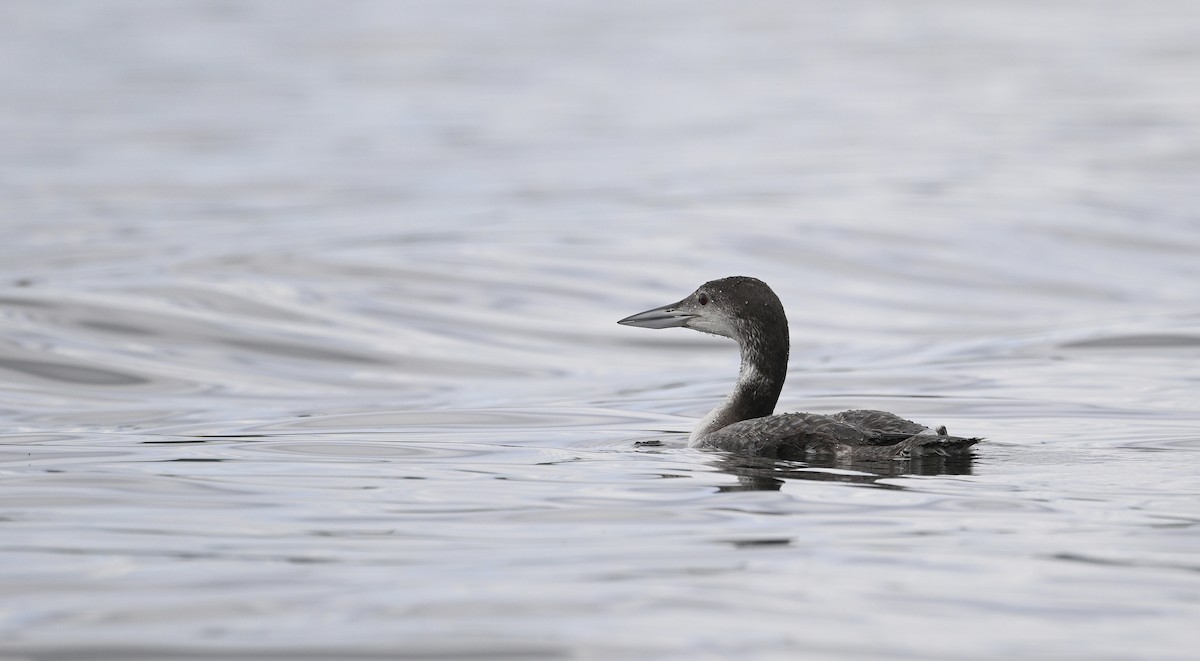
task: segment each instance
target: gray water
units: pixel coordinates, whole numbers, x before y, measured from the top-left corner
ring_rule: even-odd
[[[1186,659],[1200,642],[1200,8],[1191,0],[1148,2],[515,2],[8,0],[0,8],[0,647],[5,659],[322,658]],[[738,366],[735,346],[697,333],[617,327],[617,318],[682,297],[708,278],[752,274],[772,284],[788,308],[794,345],[780,410],[882,409],[987,440],[965,464],[837,465],[767,462],[686,449],[686,432],[728,390]]]

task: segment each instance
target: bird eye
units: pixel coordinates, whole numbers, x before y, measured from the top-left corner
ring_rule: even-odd
[[[698,294],[698,300],[699,304],[703,306],[708,304],[709,300],[708,294],[703,293]]]

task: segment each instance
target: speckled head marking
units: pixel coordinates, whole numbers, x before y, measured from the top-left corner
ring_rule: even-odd
[[[758,279],[742,276],[733,276],[708,282],[680,301],[621,319],[618,324],[651,328],[684,327],[733,339],[741,343],[765,339],[772,327],[779,326],[786,330],[786,317],[781,303],[770,287]]]
[[[782,304],[771,288],[757,278],[734,276],[707,282],[681,301],[633,315],[618,322],[625,325],[652,328],[682,327],[734,339],[740,347],[742,363],[737,385],[725,402],[706,417],[693,435],[701,435],[739,420],[770,415],[773,411],[786,377],[789,349],[788,324]]]

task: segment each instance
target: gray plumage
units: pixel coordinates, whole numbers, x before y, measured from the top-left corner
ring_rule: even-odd
[[[691,446],[765,457],[797,459],[825,457],[854,460],[911,459],[929,456],[969,456],[971,446],[982,439],[949,436],[943,426],[933,429],[887,412],[871,410],[851,410],[833,414],[791,413],[772,415],[786,376],[789,347],[788,326],[782,305],[772,290],[759,279],[737,276],[708,282],[684,300],[622,319],[619,324],[652,328],[684,327],[734,339],[741,350],[741,367],[737,384],[726,400],[700,422],[688,441]]]

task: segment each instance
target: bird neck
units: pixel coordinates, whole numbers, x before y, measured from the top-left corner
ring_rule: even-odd
[[[738,379],[731,393],[698,424],[689,437],[689,445],[697,445],[704,436],[736,422],[772,415],[786,378],[789,348],[789,341],[786,321],[771,333],[761,332],[750,333],[739,340],[741,363]]]

